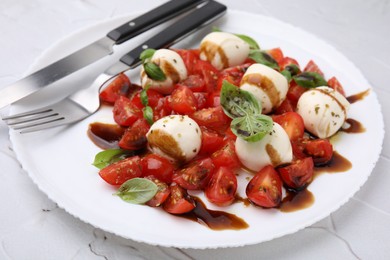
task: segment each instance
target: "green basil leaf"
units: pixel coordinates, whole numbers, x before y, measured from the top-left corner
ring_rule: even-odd
[[[280,72],[287,80],[289,84],[290,83],[292,79],[292,75],[291,75],[290,71],[286,70],[284,70]]]
[[[127,181],[121,185],[119,189],[115,195],[119,196],[123,200],[130,203],[139,204],[143,204],[145,203],[154,197],[158,190],[158,186],[154,182],[144,178],[134,178]]]
[[[267,53],[263,51],[257,50],[250,50],[249,57],[250,58],[258,63],[265,65],[274,69],[275,69],[279,70],[279,66],[277,62]]]
[[[146,120],[150,126],[151,125],[154,123],[153,118],[153,109],[149,106],[147,106],[143,108],[143,115]]]
[[[290,72],[291,76],[293,76],[297,75],[300,71],[299,67],[295,64],[290,64],[286,66],[284,70],[286,70]]]
[[[154,49],[148,49],[144,50],[140,55],[140,58],[142,62],[143,63],[147,62],[154,54],[156,50]]]
[[[266,115],[260,114],[254,115],[248,115],[243,117],[239,117],[232,120],[231,125],[231,129],[234,134],[240,138],[246,141],[251,142],[255,142],[259,141],[266,135],[272,131],[273,126],[273,122],[271,117]]]
[[[102,169],[111,164],[115,162],[123,159],[132,155],[133,155],[133,153],[122,149],[109,149],[100,152],[96,155],[93,163],[92,164],[99,169]]]
[[[140,96],[141,102],[143,106],[147,106],[148,104],[148,102],[147,89],[143,89],[140,93]]]
[[[315,72],[303,72],[293,77],[293,80],[300,86],[307,88],[315,88],[321,86],[327,86],[327,81],[319,74]]]
[[[149,78],[150,78],[157,81],[164,81],[166,78],[166,76],[159,66],[154,63],[150,62],[147,62],[143,64],[145,71]]]
[[[232,84],[225,80],[223,82],[220,97],[220,102],[226,115],[233,119],[239,117],[245,116],[249,114],[252,115],[256,114],[260,114],[262,110],[261,105],[253,95],[249,92],[241,89]]]
[[[249,45],[251,50],[259,50],[260,48],[260,47],[256,41],[252,38],[246,35],[239,34],[235,34],[236,36],[240,38],[244,41]]]
[[[213,26],[211,31],[214,32],[221,32],[223,31],[219,28],[215,26]]]

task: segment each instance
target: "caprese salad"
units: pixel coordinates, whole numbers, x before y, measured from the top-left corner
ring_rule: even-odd
[[[278,207],[282,201],[283,189],[299,192],[313,180],[314,167],[330,163],[334,150],[328,139],[338,131],[346,120],[349,105],[342,86],[335,77],[325,80],[324,75],[314,61],[310,61],[304,68],[295,59],[284,55],[280,48],[262,50],[256,41],[247,36],[218,31],[214,31],[203,38],[198,49],[174,49],[146,50],[141,54],[142,64],[139,86],[131,83],[129,78],[122,73],[99,95],[102,101],[113,106],[113,117],[116,123],[123,131],[117,141],[117,148],[105,150],[96,155],[94,165],[100,169],[99,174],[104,181],[118,187],[117,196],[128,202],[159,207],[172,214],[181,214],[192,211],[195,207],[194,199],[189,195],[188,190],[201,190],[210,202],[219,206],[226,206],[235,202],[238,184],[237,175],[243,170],[250,172],[252,177],[246,184],[246,197],[254,205],[266,208]]]

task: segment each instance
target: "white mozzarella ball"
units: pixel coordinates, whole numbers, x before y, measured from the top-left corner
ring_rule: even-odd
[[[260,170],[264,167],[268,165],[272,165],[274,167],[278,166],[282,164],[291,162],[293,158],[292,147],[288,136],[284,129],[278,124],[274,122],[273,125],[273,130],[262,139],[256,142],[248,142],[240,138],[237,138],[235,143],[236,151],[238,157],[242,164],[249,169],[256,172]]]
[[[281,104],[286,97],[288,89],[288,82],[286,78],[280,73],[273,69],[267,66],[260,64],[254,64],[249,67],[244,75],[240,84],[240,88],[249,92],[253,94],[257,100],[261,103],[262,107],[262,113],[266,114],[271,112]]]
[[[249,54],[250,47],[245,41],[233,34],[224,32],[212,32],[204,37],[201,42],[200,47],[200,57],[202,60],[206,60],[210,62],[213,66],[219,70],[230,67],[239,65],[243,63]]]
[[[187,116],[179,115],[170,115],[172,116],[167,116],[160,119],[153,124],[146,135],[148,142],[148,147],[152,152],[160,155],[172,160],[180,162],[185,162],[194,158],[199,152],[201,145],[201,131],[197,123],[192,119]]]
[[[143,65],[141,68],[141,84],[143,88],[150,87],[148,88],[153,89],[163,94],[170,94],[173,90],[175,84],[187,78],[187,70],[183,60],[179,54],[174,51],[167,49],[158,49],[153,55],[150,61],[159,66],[167,78],[163,81],[160,81],[149,78],[145,71]]]
[[[297,112],[302,116],[305,125],[305,129],[314,135],[320,138],[326,138],[335,134],[342,126],[347,118],[347,112],[350,105],[347,99],[342,95],[340,93],[329,87],[324,86],[311,89],[302,94],[297,103]]]

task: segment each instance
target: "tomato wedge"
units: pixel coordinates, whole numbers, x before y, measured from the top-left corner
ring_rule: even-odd
[[[132,84],[131,83],[129,79],[125,74],[121,73],[99,94],[100,100],[101,100],[110,104],[114,104],[117,99],[121,96],[128,96],[131,91]]]
[[[210,129],[220,132],[224,132],[229,125],[231,119],[225,115],[221,106],[216,106],[218,107],[213,107],[199,110],[189,116],[197,122],[199,126],[204,126]]]
[[[333,77],[329,79],[327,83],[329,87],[333,88],[334,89],[344,96],[346,96],[345,92],[343,87],[336,77]]]
[[[127,129],[118,144],[120,148],[128,150],[137,150],[141,149],[145,147],[147,142],[146,135],[150,127],[150,126],[144,118],[141,118],[136,121],[132,126]]]
[[[306,72],[314,72],[320,74],[322,76],[324,76],[324,74],[316,63],[312,60],[311,59],[305,67],[304,70]]]
[[[272,57],[278,64],[283,60],[284,56],[284,55],[281,49],[278,47],[279,48],[275,48],[267,50],[266,51],[267,53],[272,56]]]
[[[178,50],[175,50],[181,57],[187,69],[187,71],[189,75],[193,74],[193,71],[195,66],[199,59],[199,50],[196,49],[192,50],[180,49],[176,49]]]
[[[286,57],[288,56],[284,57],[277,63],[279,63],[280,71],[282,71],[289,65],[293,64],[298,66],[299,69],[299,63],[294,59],[290,57]]]
[[[145,204],[152,207],[158,207],[162,205],[166,200],[168,197],[170,193],[170,190],[168,185],[155,177],[151,175],[143,178],[153,181],[156,184],[158,188],[157,192],[153,198],[147,202]]]
[[[116,100],[116,101],[113,108],[113,116],[116,123],[121,126],[129,126],[133,125],[133,123],[143,116],[142,114],[142,110],[135,106],[127,97],[121,96]]]
[[[201,92],[205,91],[205,83],[203,79],[200,75],[190,75],[183,81],[182,81],[175,85],[177,86],[175,87],[184,86],[188,87],[191,91],[196,92]]]
[[[133,156],[111,164],[104,168],[99,171],[99,175],[103,180],[112,185],[120,185],[128,180],[133,178],[140,177],[142,173],[140,166],[140,156]]]
[[[192,211],[195,207],[196,206],[194,201],[191,196],[187,193],[187,191],[175,183],[170,184],[170,194],[166,201],[163,204],[163,209],[167,212],[173,214],[183,214]]]
[[[225,144],[222,148],[215,152],[211,155],[211,158],[216,168],[223,167],[227,167],[233,170],[238,169],[241,165],[239,160],[235,151],[235,144],[233,140],[231,139],[227,139]]]
[[[209,62],[201,60],[198,60],[195,65],[193,72],[198,75],[202,76],[205,83],[205,88],[208,93],[212,92],[217,89],[217,84],[219,72],[216,68],[209,63]]]
[[[274,168],[270,165],[263,168],[251,179],[246,188],[246,194],[249,200],[255,205],[267,208],[277,207],[280,203],[282,198],[282,182],[278,174]]]
[[[205,194],[207,198],[210,202],[219,206],[228,206],[234,202],[238,184],[237,183],[237,178],[235,174],[228,168],[224,167],[220,167],[212,177],[206,189],[205,190]]]
[[[294,141],[299,139],[303,137],[305,128],[304,127],[304,122],[302,118],[298,113],[294,112],[287,112],[285,113],[280,115],[276,115],[272,116],[273,121],[277,123],[282,126],[282,127],[286,132],[289,137],[290,141]]]
[[[201,147],[199,153],[199,155],[209,155],[221,148],[224,143],[224,137],[219,134],[215,131],[209,129],[205,127],[201,127],[202,135],[202,140]]]
[[[283,182],[289,187],[295,190],[301,190],[307,186],[313,179],[314,167],[313,159],[310,156],[301,160],[297,160],[286,166],[278,168],[277,169]]]
[[[333,147],[329,140],[325,139],[315,139],[313,140],[306,140],[304,143],[304,153],[312,157],[315,165],[318,166],[326,164],[332,159],[333,155]]]
[[[204,159],[198,160],[191,163],[180,170],[175,172],[173,176],[173,181],[182,187],[188,190],[201,190],[205,188],[210,178],[214,171],[214,166],[212,161],[209,157]]]
[[[168,184],[172,182],[172,178],[175,168],[175,166],[167,159],[158,155],[154,154],[148,154],[142,158],[141,161],[143,176],[152,176]]]
[[[171,109],[178,113],[187,115],[192,113],[196,111],[197,107],[197,101],[192,91],[187,87],[183,85],[181,85],[173,91],[171,95],[170,102]]]

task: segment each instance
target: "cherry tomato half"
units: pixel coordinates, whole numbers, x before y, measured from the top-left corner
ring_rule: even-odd
[[[313,179],[314,167],[313,159],[310,156],[301,160],[297,160],[288,165],[283,167],[277,168],[283,182],[289,187],[296,190],[300,190],[306,187]]]
[[[224,167],[220,167],[212,177],[208,185],[205,190],[205,194],[207,198],[210,202],[215,204],[219,206],[227,206],[233,203],[235,199],[235,195],[237,190],[237,178],[233,171],[228,168]]]
[[[175,168],[175,166],[167,159],[161,156],[154,154],[148,154],[142,158],[141,161],[143,176],[153,176],[158,179],[168,184],[172,182],[172,178]]]
[[[175,172],[173,176],[173,181],[182,187],[188,190],[201,190],[205,188],[214,170],[214,166],[212,160],[209,158],[203,158],[205,159],[198,160],[191,163],[180,170]]]
[[[140,156],[133,156],[111,164],[104,168],[99,171],[100,177],[108,183],[112,185],[121,185],[126,181],[133,178],[140,177],[142,173],[140,165]]]
[[[166,201],[163,204],[163,209],[167,212],[173,214],[183,214],[192,211],[195,207],[196,206],[194,201],[191,196],[187,193],[187,191],[175,183],[170,184],[170,194]]]

